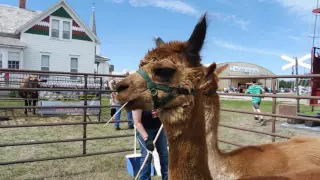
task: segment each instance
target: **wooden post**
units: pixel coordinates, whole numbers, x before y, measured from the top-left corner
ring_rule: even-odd
[[[273,100],[272,103],[272,114],[276,114],[277,100],[274,96],[272,99]],[[272,117],[272,133],[275,133],[276,129],[276,117]],[[277,81],[276,79],[272,79],[272,87],[273,95],[276,95],[276,81]],[[272,136],[272,142],[275,142],[275,136]]]

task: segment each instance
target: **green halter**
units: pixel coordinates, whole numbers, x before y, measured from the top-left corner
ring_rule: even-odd
[[[176,88],[177,87],[170,87],[165,85],[153,83],[150,77],[141,69],[140,69],[136,72],[138,73],[144,78],[147,84],[147,88],[150,90],[154,105],[154,108],[157,109],[162,106],[166,104],[172,100],[176,97],[181,94],[190,95],[195,95],[195,90],[193,89],[189,90],[182,87],[182,85],[180,85]],[[160,99],[159,101],[158,94],[158,90],[161,90],[167,93],[169,95],[163,99]]]
[[[217,94],[217,89],[210,89],[207,93],[203,93],[205,94],[203,95],[210,96],[214,94]]]

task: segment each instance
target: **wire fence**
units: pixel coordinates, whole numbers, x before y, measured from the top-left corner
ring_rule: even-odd
[[[118,75],[113,75],[82,73],[56,72],[33,71],[23,70],[1,69],[0,72],[6,72],[13,74],[9,82],[4,80],[4,84],[0,88],[1,95],[0,100],[0,130],[23,128],[35,128],[73,126],[82,127],[81,134],[81,138],[73,138],[50,140],[40,140],[24,142],[0,142],[0,148],[10,147],[29,146],[63,143],[81,142],[82,152],[78,154],[70,155],[64,155],[52,157],[46,157],[6,161],[0,162],[0,165],[8,165],[62,159],[108,154],[123,152],[133,151],[133,148],[122,148],[115,150],[91,152],[87,152],[87,143],[90,141],[131,137],[135,134],[99,136],[89,136],[88,126],[103,125],[110,117],[110,108],[116,108],[116,106],[111,106],[108,95],[112,92],[107,85],[107,81],[115,77],[125,77]],[[302,100],[300,99],[315,100],[320,101],[320,96],[302,96],[277,94],[276,84],[276,80],[280,78],[303,78],[320,79],[320,75],[283,75],[281,76],[258,76],[220,77],[220,79],[272,79],[272,94],[266,94],[258,95],[235,93],[219,93],[219,95],[229,97],[241,97],[245,96],[250,97],[255,96],[272,98],[272,109],[271,113],[256,113],[251,111],[238,109],[221,108],[221,112],[228,112],[244,114],[259,115],[267,116],[271,117],[271,132],[266,132],[233,126],[221,123],[219,127],[229,128],[249,132],[271,136],[271,141],[275,143],[276,137],[287,139],[291,137],[282,135],[276,133],[276,124],[277,118],[282,118],[316,122],[320,122],[320,119],[316,116],[303,116],[296,114],[291,115],[278,113],[277,100],[278,98]],[[23,78],[29,75],[34,75],[40,78],[44,78],[48,81],[40,84],[40,88],[19,88]],[[37,117],[42,118],[48,116],[57,118],[66,117],[78,117],[77,120],[69,122],[60,121],[40,122],[32,123],[28,122],[28,118]],[[16,95],[18,91],[24,91],[39,92],[39,97],[35,99],[24,99]],[[38,106],[23,106],[23,100],[38,100]],[[220,138],[220,142],[237,146],[242,146],[237,142],[232,142]],[[32,109],[37,108],[37,115],[30,112],[23,114],[24,109]],[[130,122],[127,120],[121,120],[121,123]],[[13,123],[6,123],[9,121],[16,121]],[[23,122],[18,120],[24,118]],[[126,119],[123,115],[121,119]]]

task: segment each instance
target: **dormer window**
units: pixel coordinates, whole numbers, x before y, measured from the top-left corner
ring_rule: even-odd
[[[59,38],[59,22],[60,24],[59,20],[53,19],[52,18],[51,31],[51,37]]]
[[[60,39],[69,40],[71,39],[72,32],[71,30],[72,28],[71,24],[71,20],[62,18],[54,17],[52,17],[51,20],[51,37]]]
[[[67,21],[63,21],[63,39],[70,39],[71,32],[70,34],[71,30],[71,28],[70,30],[71,26],[70,27],[71,23]]]

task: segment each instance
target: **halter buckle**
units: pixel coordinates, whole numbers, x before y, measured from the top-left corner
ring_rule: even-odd
[[[189,92],[190,95],[194,95],[196,91],[194,90],[196,89],[190,89]]]
[[[157,96],[158,94],[158,90],[153,88],[151,89],[150,90],[152,96]]]
[[[170,88],[168,92],[168,94],[169,94],[174,97],[177,97],[179,94],[177,89],[175,88]]]

